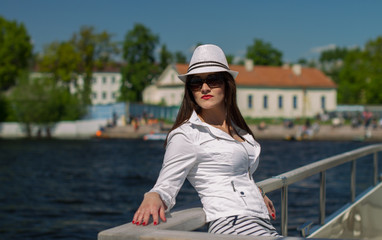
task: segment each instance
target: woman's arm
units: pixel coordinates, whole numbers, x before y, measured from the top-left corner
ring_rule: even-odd
[[[159,223],[159,216],[162,221],[166,221],[165,214],[165,210],[169,211],[175,204],[175,199],[189,172],[192,168],[196,160],[196,152],[193,144],[188,135],[181,133],[178,133],[169,135],[169,138],[161,170],[155,186],[149,192],[145,194],[144,198],[133,219],[133,223],[147,225],[151,215],[152,216],[154,225]]]
[[[261,187],[258,187],[261,193],[264,200],[264,202],[267,207],[269,214],[272,218],[274,221],[276,218],[276,213],[273,203],[265,194],[265,193]]]

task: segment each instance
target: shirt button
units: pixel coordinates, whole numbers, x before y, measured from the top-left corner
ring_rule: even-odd
[[[244,192],[242,191],[239,193],[242,195],[244,195]]]

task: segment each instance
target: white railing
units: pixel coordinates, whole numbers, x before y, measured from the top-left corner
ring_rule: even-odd
[[[382,144],[375,144],[330,157],[304,166],[257,183],[258,186],[262,187],[265,192],[269,192],[281,189],[281,232],[283,236],[288,236],[288,186],[316,174],[320,174],[320,224],[324,224],[325,220],[326,192],[326,171],[334,167],[350,162],[352,163],[351,172],[350,188],[351,194],[351,201],[354,202],[356,195],[356,160],[362,157],[373,154],[373,182],[375,186],[379,182],[378,157],[378,152],[382,151]],[[136,226],[130,223],[100,232],[98,236],[98,240],[143,239],[232,239],[233,236],[226,235],[224,236],[211,234],[200,232],[190,232],[205,225],[205,216],[203,210],[199,207],[182,210],[173,212],[168,214],[166,223],[162,223],[156,226],[149,224],[149,226]],[[240,239],[250,239],[250,237],[240,236]],[[268,238],[258,238],[261,239],[270,239]]]
[[[281,198],[281,231],[283,236],[287,236],[288,222],[288,186],[294,183],[316,174],[320,174],[320,224],[324,224],[325,218],[326,194],[326,171],[334,167],[350,162],[352,163],[351,172],[351,181],[350,185],[351,195],[351,202],[354,202],[356,193],[356,160],[367,155],[373,154],[373,165],[374,169],[373,180],[374,185],[377,185],[378,181],[378,152],[382,151],[382,144],[376,144],[354,150],[318,161],[279,175],[275,177],[267,179],[258,183],[264,190],[266,192],[270,192],[279,189],[282,191]]]

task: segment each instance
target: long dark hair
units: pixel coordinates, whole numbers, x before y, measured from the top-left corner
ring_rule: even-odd
[[[226,111],[227,111],[226,118],[226,124],[230,130],[234,122],[237,126],[246,131],[254,137],[254,135],[246,123],[237,105],[236,83],[231,75],[227,72],[223,72],[222,76],[224,77],[225,88],[225,92],[224,96]],[[184,91],[184,96],[176,119],[169,133],[180,126],[190,118],[194,110],[199,114],[202,110],[200,106],[198,106],[194,98],[191,90],[187,87],[187,83],[190,79],[192,75],[189,75],[187,78]],[[164,145],[167,146],[167,142],[168,134]],[[230,134],[232,136],[231,131]]]

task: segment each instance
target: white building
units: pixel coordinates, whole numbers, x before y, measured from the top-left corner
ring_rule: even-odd
[[[269,117],[294,118],[301,117],[312,117],[324,111],[332,111],[336,110],[336,104],[337,92],[335,83],[320,71],[314,68],[304,68],[298,65],[290,67],[254,66],[250,61],[246,61],[245,66],[231,65],[231,69],[239,72],[236,82],[237,86],[237,98],[238,104],[243,116],[256,118]],[[188,65],[184,64],[176,64],[174,65],[169,65],[154,84],[146,88],[143,93],[143,102],[149,104],[164,104],[168,106],[180,105],[183,96],[184,84],[176,75],[186,73]]]
[[[96,105],[100,104],[102,105],[107,104],[116,103],[118,98],[120,95],[120,89],[122,78],[121,72],[119,67],[113,68],[109,67],[104,70],[101,71],[99,70],[94,71],[92,75],[91,97],[92,105]],[[79,89],[77,88],[82,88],[84,83],[84,79],[82,75],[79,75],[75,85],[73,81],[70,86],[70,92],[74,93]],[[32,72],[30,76],[33,78],[40,78],[51,75],[48,73],[36,72]]]
[[[119,96],[121,83],[122,79],[122,76],[119,70],[115,70],[101,71],[93,72],[92,79],[92,88],[91,99],[93,105],[102,104],[106,104],[115,103]],[[79,75],[78,81],[78,85],[81,86],[83,85],[83,77]],[[72,93],[76,91],[74,85],[72,85],[71,89]]]
[[[188,65],[182,64],[177,64],[175,65],[169,65],[163,72],[156,81],[156,83],[145,88],[143,92],[143,102],[146,104],[162,104],[168,106],[180,106],[181,102],[183,98],[184,90],[184,84],[178,77],[179,73],[187,72]]]

